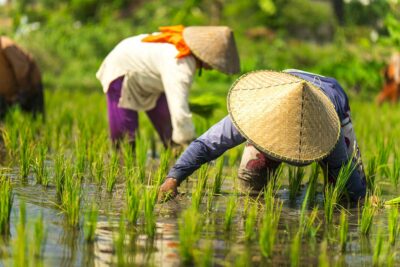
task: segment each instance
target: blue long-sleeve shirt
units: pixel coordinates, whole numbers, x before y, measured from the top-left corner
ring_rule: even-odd
[[[180,183],[195,171],[203,164],[217,158],[227,150],[236,146],[246,141],[233,124],[229,116],[226,116],[202,135],[191,143],[168,173],[168,177],[174,178]],[[291,70],[287,72],[309,81],[319,87],[329,98],[333,103],[341,121],[345,120],[349,109],[348,98],[340,85],[335,79],[304,72]],[[328,167],[329,176],[336,178],[340,171],[341,167],[349,161],[352,157],[347,152],[345,140],[341,132],[338,142],[332,152],[325,158],[321,161]],[[346,186],[349,196],[354,200],[364,196],[366,192],[366,186],[358,171],[353,171]]]

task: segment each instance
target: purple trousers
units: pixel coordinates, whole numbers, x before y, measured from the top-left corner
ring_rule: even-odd
[[[138,112],[133,110],[118,107],[119,100],[121,96],[121,91],[124,77],[122,76],[110,83],[107,93],[107,101],[108,115],[110,134],[113,143],[116,145],[127,136],[129,142],[134,145],[136,133],[139,125],[138,116]],[[164,145],[167,146],[170,144],[172,136],[172,127],[171,118],[165,94],[161,94],[154,108],[150,110],[146,111],[147,115],[158,133]]]

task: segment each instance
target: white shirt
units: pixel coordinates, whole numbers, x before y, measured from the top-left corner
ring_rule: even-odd
[[[192,115],[189,109],[188,100],[189,89],[190,89],[196,69],[196,61],[192,55],[186,56],[180,59],[175,58],[178,52],[174,45],[167,43],[156,43],[142,42],[142,39],[148,35],[144,34],[122,40],[107,56],[100,67],[96,75],[103,87],[104,92],[106,93],[111,82],[120,76],[124,76],[121,95],[118,106],[122,108],[131,109],[137,111],[145,111],[153,109],[161,93],[165,92],[171,116],[173,131],[172,140],[179,144],[184,143],[193,139],[195,135],[192,119]]]

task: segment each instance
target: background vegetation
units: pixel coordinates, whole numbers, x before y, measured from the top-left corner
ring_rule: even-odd
[[[13,0],[1,8],[0,19],[2,33],[10,35],[33,53],[42,68],[47,89],[100,91],[100,85],[95,78],[95,73],[102,60],[113,47],[123,38],[140,33],[157,31],[158,26],[175,24],[194,25],[229,25],[235,32],[241,58],[242,72],[258,69],[274,69],[297,68],[336,77],[348,91],[371,99],[380,88],[382,83],[381,70],[392,52],[400,49],[400,1],[396,0],[262,0],[243,1],[223,0],[135,0],[115,0],[111,1],[81,0]],[[209,72],[195,82],[193,95],[203,91],[218,92],[224,96],[235,77],[226,77],[216,72]],[[204,88],[211,80],[214,88]]]

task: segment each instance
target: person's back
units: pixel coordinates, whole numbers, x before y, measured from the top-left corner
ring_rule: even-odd
[[[18,104],[22,110],[36,114],[38,112],[44,113],[44,108],[43,91],[40,72],[38,66],[29,53],[26,52],[15,43],[14,41],[7,37],[1,35],[0,40],[0,118],[4,116],[10,106]]]
[[[379,105],[385,101],[389,101],[393,103],[398,102],[400,95],[400,53],[393,54],[389,63],[386,67],[384,71],[384,85],[382,89],[377,98],[377,101]]]

